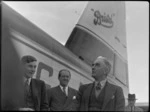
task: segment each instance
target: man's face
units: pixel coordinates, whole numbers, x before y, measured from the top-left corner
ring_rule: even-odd
[[[128,100],[129,104],[129,105],[134,106],[135,102],[135,100]]]
[[[25,74],[24,74],[26,78],[32,78],[36,70],[37,64],[37,62],[35,60],[34,62],[26,63],[24,66],[25,70]]]
[[[96,59],[92,65],[92,77],[96,79],[98,79],[104,76],[105,75],[104,71],[106,66],[105,65],[102,59]]]
[[[66,87],[67,86],[69,82],[71,77],[68,71],[62,71],[60,77],[59,76],[60,85],[64,87]]]

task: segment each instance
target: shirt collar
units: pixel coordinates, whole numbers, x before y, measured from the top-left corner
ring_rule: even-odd
[[[31,79],[32,78],[28,78],[28,85],[30,85]],[[26,77],[22,78],[24,79],[24,84],[26,82],[27,78]]]
[[[64,87],[67,88],[65,90],[68,96],[68,86]],[[63,86],[59,85],[62,91],[63,91]]]
[[[107,79],[105,79],[101,81],[100,82],[102,88],[105,86]],[[97,85],[98,81],[95,81],[95,87]]]

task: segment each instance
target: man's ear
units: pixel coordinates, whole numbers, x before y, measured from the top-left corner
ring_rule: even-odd
[[[107,75],[108,71],[107,67],[104,67],[103,69],[105,75],[106,73]]]
[[[106,67],[105,70],[106,74],[108,74],[110,72],[109,67]]]

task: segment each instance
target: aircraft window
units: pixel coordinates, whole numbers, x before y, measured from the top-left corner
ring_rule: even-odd
[[[53,68],[41,62],[40,61],[37,69],[37,71],[36,78],[39,79],[40,79],[41,75],[41,73],[42,69],[46,70],[49,74],[48,75],[50,78],[53,74]]]

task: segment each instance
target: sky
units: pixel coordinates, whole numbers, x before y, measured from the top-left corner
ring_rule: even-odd
[[[149,100],[149,74],[148,76],[149,68],[148,70],[149,62],[149,3],[147,2],[126,2],[126,13],[127,19],[126,24],[127,42],[127,47],[128,59],[129,77],[129,81],[130,91],[131,93],[135,93],[138,100],[136,101],[139,102],[148,102]]]
[[[126,3],[125,1],[126,7],[126,26],[127,48],[128,65],[129,81],[129,92],[132,94],[136,94],[136,98],[139,99],[135,102],[149,102],[149,74],[148,76],[149,70],[148,68],[149,64],[149,3],[140,1],[136,2],[127,1]],[[64,45],[76,24],[83,11],[87,4],[87,2],[85,1],[79,2],[75,1],[71,2],[68,1],[64,2],[31,2],[12,2],[7,1],[5,3],[27,18],[47,33],[53,37],[58,41]]]

